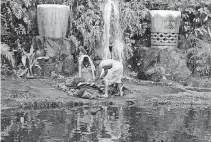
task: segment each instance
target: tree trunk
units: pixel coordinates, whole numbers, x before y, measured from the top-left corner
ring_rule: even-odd
[[[68,6],[52,4],[42,4],[37,6],[37,16],[39,35],[42,36],[56,38],[65,38],[67,33],[68,26],[68,22],[70,10]]]

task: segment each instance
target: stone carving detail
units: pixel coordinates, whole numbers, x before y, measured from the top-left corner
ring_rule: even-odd
[[[177,44],[178,36],[178,34],[174,33],[151,33],[151,40],[152,44],[164,45],[168,45],[168,44],[172,45]]]
[[[176,48],[178,44],[178,37],[179,29],[180,25],[181,13],[180,11],[162,10],[152,10],[150,11],[151,17],[151,24],[152,22],[151,29],[151,46],[157,48],[162,49],[169,48]]]
[[[175,19],[171,16],[169,16],[164,20],[165,26],[164,28],[167,29],[174,29],[175,27],[174,28],[175,23]]]

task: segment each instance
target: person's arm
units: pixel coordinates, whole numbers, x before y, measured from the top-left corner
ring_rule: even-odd
[[[92,72],[92,76],[94,80],[95,78],[95,72],[96,70],[94,65],[91,59],[92,58],[88,58],[91,66]]]
[[[79,73],[79,77],[83,76],[81,75],[82,73],[82,66],[81,68],[82,60],[83,62],[81,55],[78,60],[78,65]]]
[[[99,80],[102,70],[102,69],[103,68],[98,66],[96,70],[96,74],[95,83]]]
[[[82,64],[85,56],[86,57],[85,55],[80,55],[78,59],[78,63],[79,67],[78,65],[79,69],[79,77],[83,76],[81,75],[82,73]]]
[[[100,79],[106,76],[108,72],[108,69],[103,68],[105,69],[104,70],[103,74],[100,74]]]

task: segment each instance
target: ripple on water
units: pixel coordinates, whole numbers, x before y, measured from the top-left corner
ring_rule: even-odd
[[[84,107],[72,109],[65,109],[33,110],[16,110],[4,111],[2,112],[1,123],[2,124],[1,131],[2,141],[8,142],[13,141],[87,141],[118,141],[128,142],[141,141],[145,142],[160,141],[197,141],[202,142],[211,140],[211,108],[174,108],[170,109],[164,105],[155,107],[114,107],[110,106],[96,107]]]

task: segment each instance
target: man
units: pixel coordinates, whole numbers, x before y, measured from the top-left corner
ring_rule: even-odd
[[[105,94],[102,96],[107,98],[108,96],[108,86],[112,84],[117,84],[120,94],[120,96],[123,96],[122,87],[123,89],[122,85],[123,69],[123,64],[121,62],[111,59],[106,59],[104,60],[100,60],[96,61],[97,67],[97,72],[95,82],[96,82],[100,79],[104,79],[105,87]]]

